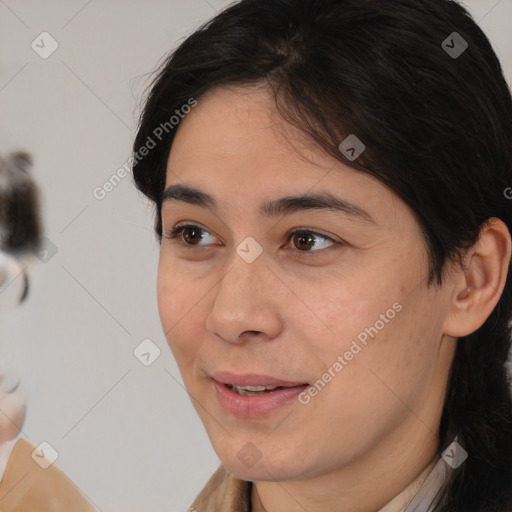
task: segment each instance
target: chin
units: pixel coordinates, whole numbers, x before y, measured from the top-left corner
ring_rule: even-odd
[[[297,466],[297,457],[291,454],[287,460],[273,458],[269,459],[270,458],[260,451],[260,458],[258,458],[258,452],[251,453],[252,450],[249,443],[245,447],[238,451],[227,454],[222,454],[221,461],[225,468],[237,478],[248,481],[283,481],[297,479],[302,472],[302,468]],[[272,454],[272,449],[268,451]],[[254,455],[251,461],[251,455]]]

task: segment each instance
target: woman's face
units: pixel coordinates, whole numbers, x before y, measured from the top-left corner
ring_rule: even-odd
[[[158,274],[158,303],[162,325],[192,401],[223,464],[238,477],[248,480],[282,480],[305,479],[357,467],[363,468],[389,456],[420,459],[427,463],[432,458],[448,375],[456,341],[442,334],[449,301],[443,288],[427,287],[427,257],[420,229],[407,205],[375,178],[352,169],[328,155],[280,118],[275,110],[273,98],[266,89],[217,88],[201,98],[180,125],[168,161],[166,187],[191,187],[213,197],[215,208],[202,196],[168,193],[162,208],[163,231]],[[287,197],[314,194],[316,199],[336,198],[341,208],[320,208],[311,201],[279,201]],[[234,390],[225,384],[284,387],[273,391]],[[164,237],[178,224],[192,224],[173,239]],[[278,201],[282,205],[262,211],[262,204]]]

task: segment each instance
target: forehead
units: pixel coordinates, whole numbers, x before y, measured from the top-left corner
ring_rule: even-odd
[[[301,166],[301,171],[316,166],[326,170],[340,164],[333,157],[329,155],[303,131],[287,122],[277,110],[273,93],[266,87],[261,85],[248,87],[234,86],[218,87],[211,90],[197,100],[199,104],[180,122],[171,151],[171,156],[194,147],[194,154],[189,154],[187,158],[214,157],[222,157],[226,159],[245,157],[249,162],[264,162],[267,166],[272,162],[276,163],[275,167],[282,167],[289,162],[310,164]]]
[[[395,211],[397,196],[374,177],[350,167],[328,154],[302,131],[286,122],[277,111],[273,95],[267,88],[259,87],[244,88],[238,87],[225,87],[212,90],[198,100],[198,104],[179,125],[170,153],[167,168],[166,187],[181,184],[185,184],[215,196],[221,206],[226,203],[259,207],[264,200],[307,193],[330,193],[363,210],[376,212]]]

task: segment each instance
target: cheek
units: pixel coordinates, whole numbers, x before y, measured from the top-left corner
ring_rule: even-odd
[[[332,342],[330,346],[335,353],[341,354],[348,350],[358,352],[357,359],[366,359],[367,353],[375,351],[378,357],[386,353],[393,363],[392,352],[400,347],[412,333],[416,333],[416,339],[424,333],[426,317],[432,318],[433,311],[427,313],[425,306],[426,295],[423,288],[415,283],[412,270],[402,265],[398,266],[391,261],[380,261],[378,265],[367,265],[364,270],[336,277],[311,300],[318,305],[319,314],[330,327]],[[429,329],[432,324],[427,322]],[[330,284],[337,283],[337,287]]]
[[[186,364],[193,358],[201,339],[200,329],[201,321],[198,316],[201,300],[205,298],[205,293],[200,286],[182,273],[176,271],[174,266],[161,259],[158,267],[157,286],[157,294],[158,306],[161,324],[169,346],[179,366]]]
[[[161,255],[157,277],[157,299],[160,318],[163,329],[166,334],[170,331],[179,315],[180,304],[182,304],[182,288],[174,273],[171,270],[170,266],[163,263]]]
[[[378,397],[375,404],[389,396],[401,386],[421,386],[435,365],[436,345],[440,334],[439,313],[431,305],[431,297],[421,285],[411,294],[412,286],[407,284],[408,276],[388,273],[385,281],[380,270],[380,282],[370,271],[364,276],[332,279],[342,285],[334,287],[330,285],[322,287],[322,293],[311,294],[308,298],[308,304],[314,304],[317,328],[310,327],[308,338],[310,345],[309,352],[319,359],[314,369],[317,378],[329,379],[325,372],[330,370],[336,375],[332,389],[351,403],[351,407],[358,409],[358,400],[365,397],[372,401],[372,397]]]
[[[395,308],[392,315],[386,306],[377,311],[377,316],[368,316],[368,323],[362,330],[358,328],[337,347],[337,353],[347,354],[352,358],[344,366],[333,388],[333,394],[343,401],[346,409],[354,414],[353,419],[358,418],[360,426],[372,418],[387,417],[389,422],[408,413],[408,407],[413,408],[430,382],[436,366],[436,344],[439,338],[438,320],[435,311],[426,312],[422,305],[424,301],[419,297],[414,300],[409,297],[403,297],[394,303],[401,306],[400,312]],[[378,318],[382,312],[388,319],[388,323]],[[361,333],[365,340],[365,344],[360,341]],[[360,348],[352,350],[355,344]],[[357,349],[357,355],[350,354]]]
[[[366,280],[343,277],[334,278],[329,283],[316,287],[314,291],[305,298],[304,303],[311,306],[306,314],[313,320],[309,329],[309,338],[317,350],[337,356],[354,347],[353,342],[358,342],[361,348],[367,346],[372,339],[383,338],[383,333],[389,330],[390,326],[398,321],[401,313],[396,310],[401,308],[399,290],[395,292],[392,283],[382,286],[378,286],[368,273]],[[359,350],[355,346],[354,351]],[[301,316],[305,314],[302,310]]]
[[[175,330],[179,325],[190,316],[193,316],[197,307],[207,291],[206,287],[201,285],[200,280],[190,272],[190,269],[184,268],[177,258],[172,256],[172,252],[162,247],[158,266],[157,283],[157,297],[160,316],[165,333],[171,329]]]

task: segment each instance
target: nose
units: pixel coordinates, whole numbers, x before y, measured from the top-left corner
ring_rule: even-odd
[[[250,263],[246,261],[234,251],[233,257],[225,274],[217,286],[211,311],[206,320],[206,330],[229,343],[240,343],[250,340],[271,340],[276,338],[282,330],[283,324],[281,312],[286,307],[284,294],[282,290],[284,285],[267,265],[262,253],[257,259]]]

